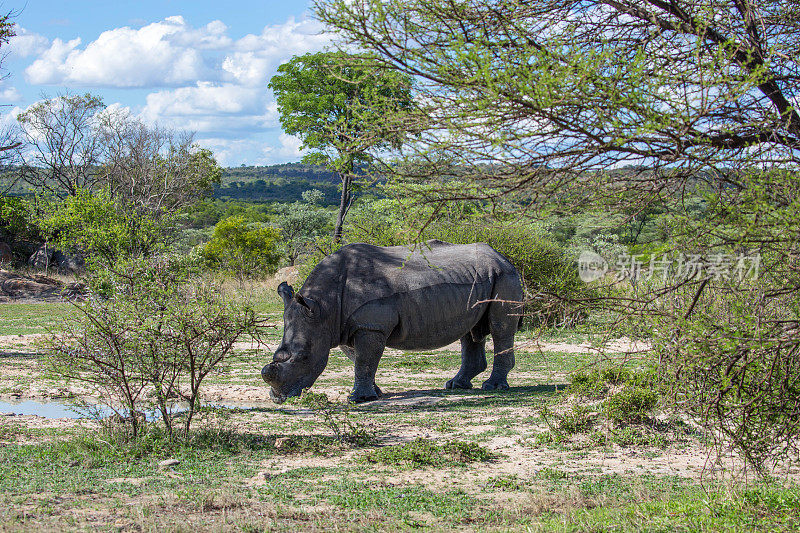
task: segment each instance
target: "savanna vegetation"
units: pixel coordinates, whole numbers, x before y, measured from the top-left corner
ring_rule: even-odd
[[[800,525],[797,452],[800,435],[800,289],[798,285],[800,118],[796,109],[800,79],[800,10],[789,2],[738,0],[587,0],[317,0],[314,11],[347,49],[299,56],[285,63],[264,89],[274,91],[284,131],[300,137],[308,154],[302,164],[222,169],[191,134],[144,123],[90,95],[61,94],[30,107],[0,140],[3,188],[0,215],[5,267],[24,275],[25,283],[69,283],[63,298],[0,302],[0,399],[58,404],[70,418],[3,416],[0,425],[0,529],[241,530],[432,530],[635,531],[796,530]],[[386,398],[358,406],[346,402],[353,366],[337,348],[315,386],[282,406],[272,404],[259,373],[284,332],[276,283],[293,275],[299,283],[325,255],[351,242],[419,247],[429,240],[489,243],[518,267],[526,295],[510,391],[450,391],[442,387],[460,363],[458,346],[410,354],[387,349],[379,371]],[[0,18],[0,52],[14,32],[10,17]]]

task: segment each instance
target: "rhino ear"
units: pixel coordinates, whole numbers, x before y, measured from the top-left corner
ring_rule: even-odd
[[[282,282],[277,289],[278,294],[282,297],[285,307],[288,306],[295,294],[293,288],[285,282]]]
[[[298,293],[294,295],[295,302],[296,301],[303,307],[306,314],[310,316],[313,315],[316,307],[316,303],[311,299],[305,298]]]

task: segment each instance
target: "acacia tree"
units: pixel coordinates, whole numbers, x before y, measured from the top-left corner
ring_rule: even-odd
[[[97,115],[106,108],[99,96],[87,95],[64,95],[38,102],[18,116],[23,142],[19,149],[21,163],[21,179],[39,191],[47,192],[61,197],[75,195],[80,189],[90,189],[98,185],[101,180],[100,167],[103,147],[96,132]]]
[[[352,202],[351,185],[356,169],[371,162],[370,150],[379,149],[398,144],[404,135],[383,118],[412,107],[410,79],[407,75],[375,68],[372,56],[353,55],[342,52],[322,52],[297,56],[279,67],[269,84],[277,99],[281,125],[286,133],[300,136],[303,142],[302,149],[314,150],[303,158],[303,163],[320,164],[338,173],[342,181],[340,204],[334,231],[334,243],[341,240],[343,221]]]
[[[670,214],[673,251],[696,255],[708,266],[714,253],[745,251],[761,258],[758,282],[711,276],[709,269],[625,301],[655,320],[655,343],[673,398],[726,434],[756,466],[771,454],[790,450],[800,440],[800,369],[796,364],[800,346],[800,200],[797,170],[800,165],[800,5],[777,0],[317,0],[317,17],[341,33],[344,43],[375,51],[384,68],[415,76],[420,106],[401,118],[420,135],[403,149],[421,161],[412,179],[438,174],[440,161],[457,164],[461,177],[478,185],[468,190],[444,180],[418,189],[424,202],[479,196],[493,202],[502,197],[526,204],[544,197],[551,201],[608,202],[635,215],[652,205],[665,205]],[[687,194],[705,200],[701,219],[683,209]]]
[[[172,130],[155,125],[150,127],[126,112],[114,111],[100,115],[97,134],[101,140],[103,151],[102,179],[118,202],[123,203],[136,212],[159,218],[166,214],[170,214],[195,203],[220,182],[222,172],[210,151],[194,146],[193,133]]]

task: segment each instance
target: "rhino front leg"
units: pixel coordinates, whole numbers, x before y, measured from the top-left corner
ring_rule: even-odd
[[[485,353],[485,340],[476,342],[472,338],[471,333],[467,333],[461,340],[462,352],[461,356],[462,358],[461,367],[456,376],[446,383],[446,389],[471,389],[472,385],[471,380],[487,368],[487,363]]]
[[[361,403],[378,399],[384,394],[375,383],[375,376],[379,362],[385,347],[385,337],[380,333],[368,331],[357,333],[354,340],[354,358],[355,376],[354,387],[349,397],[350,402]]]

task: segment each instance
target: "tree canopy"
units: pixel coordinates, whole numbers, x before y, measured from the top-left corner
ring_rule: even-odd
[[[302,140],[302,148],[311,152],[302,158],[304,163],[324,165],[340,174],[342,181],[342,191],[339,214],[334,235],[335,240],[340,239],[343,220],[351,201],[350,185],[356,165],[370,163],[372,150],[397,145],[403,138],[405,132],[394,127],[394,123],[387,118],[412,106],[410,77],[404,74],[377,68],[372,57],[367,55],[353,55],[343,52],[321,52],[296,56],[279,67],[269,84],[277,99],[281,124],[286,133],[299,136]]]
[[[569,183],[580,185],[582,173],[630,165],[645,166],[659,177],[648,184],[655,191],[690,177],[703,176],[734,184],[743,170],[800,162],[800,117],[796,108],[800,75],[800,7],[794,2],[737,0],[317,0],[316,9],[319,18],[333,28],[350,44],[378,52],[381,65],[417,78],[419,113],[406,118],[409,127],[426,132],[415,146],[417,154],[430,159],[432,154],[471,168],[473,177],[501,185],[506,190],[562,191]]]

